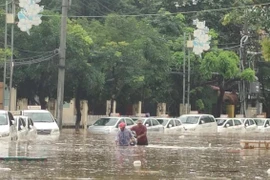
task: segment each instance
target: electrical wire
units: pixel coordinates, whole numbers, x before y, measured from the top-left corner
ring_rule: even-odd
[[[210,9],[194,11],[181,11],[173,13],[169,13],[167,14],[173,15],[181,13],[182,14],[192,14],[202,12],[212,12],[225,11],[239,9],[247,8],[257,6],[263,6],[270,5],[270,2],[266,3],[261,3],[250,5],[246,5],[233,7],[223,8]],[[135,17],[152,16],[162,16],[165,14],[153,13],[151,14],[128,14],[124,15],[124,14],[119,15],[115,15],[115,16],[124,17]],[[67,17],[74,18],[104,18],[108,17],[107,15],[93,16],[85,16],[81,15],[83,16],[69,16]],[[45,16],[62,16],[60,15],[42,15]]]

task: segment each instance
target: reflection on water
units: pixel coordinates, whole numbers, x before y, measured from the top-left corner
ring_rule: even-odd
[[[270,169],[270,150],[244,150],[240,148],[240,139],[253,139],[262,140],[269,139],[270,135],[262,134],[246,134],[242,135],[230,134],[223,135],[217,134],[170,134],[152,133],[148,135],[149,139],[149,146],[136,147],[116,147],[114,141],[114,135],[94,135],[82,132],[76,133],[72,130],[63,129],[61,133],[60,137],[55,139],[38,139],[32,142],[0,142],[1,147],[0,152],[0,157],[13,156],[40,157],[47,157],[47,161],[21,161],[1,160],[0,165],[0,179],[40,179],[41,177],[45,179],[79,179],[81,178],[92,179],[177,179],[268,179],[267,169]],[[134,166],[134,161],[140,161],[142,166],[136,167]]]

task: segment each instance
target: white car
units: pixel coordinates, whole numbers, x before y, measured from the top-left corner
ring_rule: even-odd
[[[19,116],[25,121],[26,125],[27,130],[28,128],[27,135],[27,139],[30,140],[35,140],[37,137],[37,130],[34,124],[34,123],[30,117],[24,116]]]
[[[270,132],[270,120],[266,118],[253,118],[258,127],[257,132]]]
[[[149,131],[162,131],[163,133],[164,129],[163,125],[160,124],[156,118],[150,117],[144,117],[142,118],[138,117],[134,117],[132,118],[135,123],[138,119],[141,119],[142,120],[142,124],[146,126],[148,132]]]
[[[164,132],[167,133],[172,133],[181,132],[185,131],[183,126],[180,120],[175,118],[157,118],[158,122],[164,126]]]
[[[257,126],[255,121],[253,120],[255,119],[247,118],[242,118],[240,119],[244,125],[246,133],[247,132],[256,132],[258,128],[258,126]]]
[[[31,118],[37,130],[37,134],[40,135],[50,135],[58,137],[60,134],[59,128],[55,118],[53,116],[48,110],[22,110],[21,113],[22,116],[26,116]]]
[[[245,128],[243,123],[242,123],[240,119],[234,118],[216,118],[218,127],[218,132],[236,133],[241,133],[245,132]]]
[[[24,120],[24,119],[19,116],[14,116],[16,126],[17,132],[18,140],[27,140],[27,134],[28,130],[26,126],[26,124]]]
[[[130,128],[134,126],[135,124],[131,118],[127,117],[112,117],[108,116],[110,117],[103,117],[99,119],[92,125],[88,127],[88,131],[91,133],[96,134],[104,134],[117,133],[119,129],[118,125],[122,122],[126,123],[126,128],[130,129]]]
[[[207,133],[216,133],[217,131],[217,124],[215,119],[213,115],[207,114],[184,114],[186,115],[181,115],[179,118],[181,121],[183,125],[186,132]]]
[[[15,120],[13,116],[9,111],[1,110],[0,111],[0,140],[17,140],[18,138],[17,133]]]

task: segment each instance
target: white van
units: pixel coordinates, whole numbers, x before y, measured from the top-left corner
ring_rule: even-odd
[[[217,131],[217,124],[215,119],[213,115],[207,114],[186,114],[179,117],[183,125],[185,130],[189,132],[195,132],[202,133],[200,132],[212,133],[216,133]]]
[[[4,110],[0,110],[0,139],[11,140],[16,140],[18,139],[17,135],[16,124],[13,115],[9,112]]]
[[[40,135],[56,135],[58,136],[60,134],[58,125],[55,118],[53,116],[48,110],[38,110],[34,109],[32,110],[23,110],[21,111],[21,115],[26,116],[31,118],[37,130],[37,134]]]

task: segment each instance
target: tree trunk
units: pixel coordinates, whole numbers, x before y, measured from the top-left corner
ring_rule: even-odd
[[[75,99],[75,103],[76,113],[77,111],[76,117],[75,130],[78,131],[80,129],[81,115],[80,99],[79,91],[78,89],[76,95]]]
[[[222,111],[223,99],[225,92],[224,88],[222,87],[220,87],[219,90],[219,95],[217,101],[217,110],[215,116],[216,117],[220,117],[221,111]]]
[[[39,100],[41,108],[42,109],[47,109],[47,102],[45,101],[45,97],[41,95],[39,96]]]

